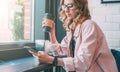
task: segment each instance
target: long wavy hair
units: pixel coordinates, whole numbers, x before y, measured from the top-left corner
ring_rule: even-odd
[[[78,7],[78,11],[76,12],[76,16],[75,17],[72,21],[67,19],[67,17],[64,10],[63,11],[61,7],[64,3],[64,0],[60,0],[60,6],[58,10],[60,20],[63,22],[63,25],[67,32],[68,31],[73,30],[73,32],[78,24],[82,24],[86,19],[90,19],[91,18],[88,6],[88,4],[87,0],[74,0],[75,3]],[[73,24],[71,28],[70,25],[70,24]]]

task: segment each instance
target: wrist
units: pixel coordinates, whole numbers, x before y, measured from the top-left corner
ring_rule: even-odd
[[[50,39],[52,43],[56,43],[57,41],[56,36],[54,32],[50,32],[52,33],[49,33]]]
[[[48,61],[49,59],[48,63],[51,64],[53,63],[54,57],[50,56],[49,57]]]

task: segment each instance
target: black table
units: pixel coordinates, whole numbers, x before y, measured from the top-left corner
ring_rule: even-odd
[[[9,61],[3,62],[0,63],[0,72],[39,72],[47,69],[51,69],[54,67],[52,65],[46,64],[39,64],[37,60],[33,57],[26,57],[28,58],[23,58]]]

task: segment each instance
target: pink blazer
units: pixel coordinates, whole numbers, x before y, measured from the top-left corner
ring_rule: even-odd
[[[64,64],[65,64],[64,69],[67,71],[85,72],[118,72],[114,58],[106,42],[105,37],[103,33],[96,23],[91,20],[86,20],[83,24],[79,24],[75,30],[74,35],[73,35],[76,42],[74,56],[75,54],[74,59],[72,56],[71,58],[70,52],[71,54],[70,48],[69,46],[72,35],[72,33],[71,32],[67,32],[67,34],[62,41],[60,45],[62,46],[56,50],[59,52],[57,53],[61,54],[65,54],[69,57],[65,58],[63,58]]]

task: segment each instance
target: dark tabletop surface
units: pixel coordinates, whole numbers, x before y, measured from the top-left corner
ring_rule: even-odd
[[[33,57],[25,57],[27,58],[23,58],[9,61],[4,62],[0,62],[0,72],[39,72],[46,69],[52,68],[52,65],[46,64],[42,64],[44,63],[39,64],[39,62]]]

